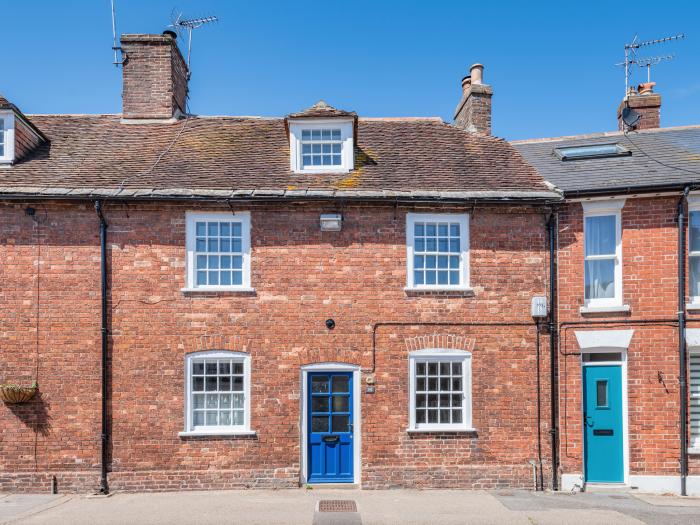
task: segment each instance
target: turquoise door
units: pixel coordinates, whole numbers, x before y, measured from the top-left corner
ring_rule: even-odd
[[[584,450],[585,478],[587,482],[624,483],[623,426],[622,387],[621,365],[583,366],[584,410]]]
[[[353,404],[352,372],[330,372],[316,373],[309,373],[308,382],[308,482],[313,483],[350,483],[354,481]]]

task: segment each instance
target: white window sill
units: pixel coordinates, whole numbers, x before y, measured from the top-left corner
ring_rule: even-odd
[[[696,454],[696,455],[700,454],[700,448],[695,448],[691,447],[687,449],[688,454]]]
[[[622,313],[630,311],[630,305],[620,305],[618,306],[584,306],[580,308],[580,313],[584,314],[591,313]]]
[[[478,431],[474,428],[469,428],[465,427],[459,428],[440,428],[435,427],[431,428],[409,428],[405,431],[410,434],[413,433],[474,433]]]
[[[689,310],[700,310],[700,303],[687,303],[686,305],[686,309]]]
[[[223,430],[221,431],[187,431],[179,432],[178,435],[180,437],[214,437],[223,436],[221,437],[230,436],[253,436],[257,435],[257,432],[252,430]]]
[[[404,290],[407,293],[419,293],[444,292],[467,293],[474,293],[474,289],[470,287],[458,286],[437,286],[435,287],[405,287]]]
[[[256,289],[251,287],[238,287],[216,286],[212,286],[204,288],[192,288],[186,287],[179,290],[183,293],[217,293],[221,292],[234,293],[248,294],[255,293]]]

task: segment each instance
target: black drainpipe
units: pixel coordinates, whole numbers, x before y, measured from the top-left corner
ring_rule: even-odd
[[[680,470],[681,496],[687,496],[686,483],[688,467],[687,438],[687,366],[685,328],[686,321],[685,312],[685,290],[686,286],[685,261],[686,246],[685,233],[685,204],[690,189],[687,185],[678,204],[678,316],[679,338],[679,360],[680,406]]]
[[[553,209],[547,224],[549,242],[549,260],[550,266],[549,270],[550,294],[549,303],[550,307],[548,327],[550,338],[550,396],[551,408],[550,413],[551,417],[550,426],[552,467],[552,490],[558,490],[558,454],[557,443],[558,439],[557,422],[558,415],[557,396],[557,363],[556,359],[557,351],[557,338],[556,315],[557,308],[556,293],[556,241],[557,215]]]
[[[108,336],[107,325],[108,321],[107,286],[106,249],[106,235],[108,226],[102,213],[102,204],[99,200],[94,203],[96,212],[100,222],[100,260],[101,282],[101,371],[102,375],[101,382],[101,417],[101,453],[100,458],[101,472],[99,492],[104,495],[109,493],[107,478],[108,440],[108,416],[107,412],[108,406],[107,402],[108,362]]]

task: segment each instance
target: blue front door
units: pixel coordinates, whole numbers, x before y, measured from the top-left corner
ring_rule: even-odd
[[[584,433],[585,477],[587,482],[624,483],[622,384],[621,365],[616,365],[583,366],[584,410]]]
[[[313,483],[325,482],[340,483],[354,481],[353,462],[353,417],[352,372],[315,372],[308,374],[308,409],[308,482]]]

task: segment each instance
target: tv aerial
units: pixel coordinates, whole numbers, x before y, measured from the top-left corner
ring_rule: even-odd
[[[663,61],[675,58],[674,54],[654,56],[650,57],[638,57],[637,53],[640,48],[656,45],[678,40],[685,38],[685,34],[677,34],[679,35],[670,36],[659,39],[640,42],[636,34],[631,42],[624,46],[625,61],[615,65],[620,66],[624,66],[625,72],[625,99],[628,97],[630,86],[631,69],[632,65],[647,68],[647,82],[651,82],[651,67],[657,65]]]
[[[192,33],[194,29],[197,29],[207,24],[217,22],[219,17],[213,15],[205,17],[190,19],[184,19],[182,13],[178,13],[174,10],[171,16],[172,22],[170,26],[181,36],[183,31],[187,31],[188,40],[187,55],[187,59],[188,79],[190,76],[190,66],[192,42]]]

